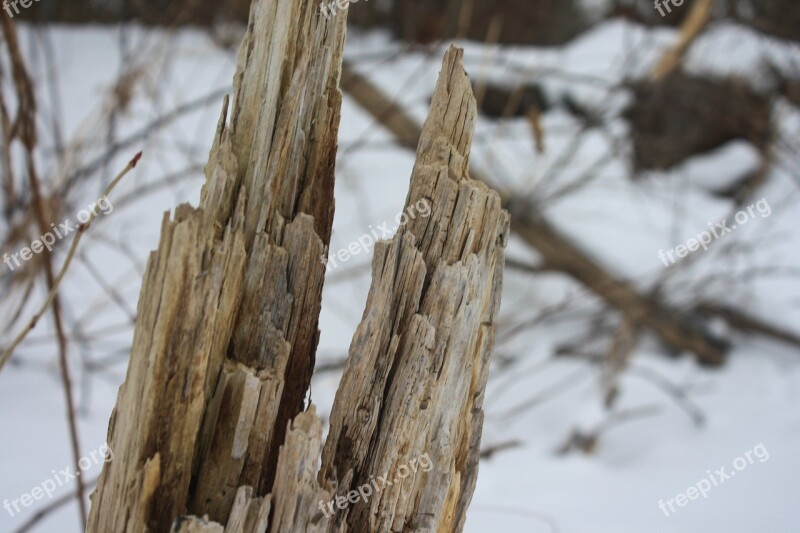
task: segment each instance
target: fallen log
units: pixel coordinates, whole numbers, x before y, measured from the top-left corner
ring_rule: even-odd
[[[728,344],[717,338],[689,317],[650,296],[642,295],[628,283],[619,279],[604,268],[586,252],[559,232],[529,204],[511,199],[508,206],[514,223],[512,227],[517,235],[539,252],[544,264],[575,279],[622,314],[632,327],[642,325],[654,333],[669,346],[681,352],[688,351],[694,353],[701,364],[708,366],[717,366],[723,364]]]

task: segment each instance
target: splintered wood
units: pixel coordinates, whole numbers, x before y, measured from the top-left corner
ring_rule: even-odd
[[[420,470],[374,494],[368,502],[359,502],[337,512],[331,519],[349,531],[460,531],[476,480],[483,414],[482,403],[494,341],[496,315],[499,308],[504,254],[509,222],[498,195],[483,184],[468,178],[468,163],[476,116],[476,102],[462,64],[462,51],[451,48],[446,57],[421,138],[406,205],[425,200],[433,207],[429,218],[418,218],[401,228],[391,242],[377,244],[373,266],[373,280],[363,319],[354,336],[344,374],[332,411],[330,432],[324,448],[321,479],[338,482],[337,495],[341,496],[369,482],[372,475],[395,479],[398,468],[427,453],[433,466],[427,473]]]
[[[88,531],[101,533],[167,531],[179,516],[190,513],[227,524],[232,508],[242,509],[240,488],[248,485],[257,497],[269,493],[278,467],[278,451],[290,420],[301,412],[313,368],[324,267],[319,259],[329,242],[333,215],[334,168],[341,99],[338,87],[345,30],[344,17],[329,21],[319,16],[315,0],[255,0],[249,26],[239,53],[231,108],[226,100],[206,169],[206,179],[199,208],[179,206],[173,219],[165,217],[158,250],[150,256],[141,291],[129,369],[110,422],[108,441],[116,456],[104,469],[93,497]],[[258,504],[249,502],[245,513],[259,515]],[[187,519],[185,528],[203,525]]]
[[[419,145],[406,205],[429,204],[430,216],[409,221],[392,240],[376,245],[372,284],[362,321],[355,334],[331,418],[330,434],[323,446],[322,424],[313,405],[302,411],[313,367],[325,264],[320,260],[329,244],[332,223],[334,167],[341,98],[339,89],[345,16],[328,21],[318,14],[316,0],[256,0],[238,61],[231,110],[226,100],[210,155],[200,207],[178,206],[173,219],[165,217],[159,247],[150,257],[143,284],[129,370],[110,421],[109,442],[115,460],[106,464],[93,497],[88,532],[272,532],[461,531],[476,481],[483,416],[482,403],[494,341],[509,220],[496,193],[467,175],[477,105],[458,48],[448,50]],[[353,493],[371,483],[370,496],[354,502]]]

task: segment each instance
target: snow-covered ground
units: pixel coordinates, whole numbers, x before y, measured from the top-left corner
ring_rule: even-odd
[[[723,370],[700,369],[688,355],[668,360],[650,338],[640,345],[630,371],[623,376],[618,412],[636,415],[603,432],[594,455],[556,453],[574,429],[593,429],[606,420],[597,369],[581,360],[551,357],[556,347],[587,332],[585,318],[599,303],[573,282],[554,275],[531,276],[508,270],[496,356],[515,357],[515,365],[494,367],[486,398],[485,447],[516,441],[518,445],[483,461],[466,531],[630,533],[649,532],[792,533],[800,531],[796,503],[800,482],[800,353],[780,345],[730,334],[736,346]],[[126,368],[125,354],[145,256],[156,247],[162,213],[181,202],[197,203],[203,175],[164,185],[165,178],[205,159],[221,105],[212,103],[168,125],[162,132],[124,150],[107,167],[111,176],[141,147],[146,153],[140,166],[111,197],[116,209],[98,221],[84,250],[122,302],[110,302],[106,291],[82,264],[74,266],[63,290],[69,329],[79,323],[88,338],[76,340],[70,350],[80,408],[81,450],[86,456],[104,443],[108,419]],[[231,84],[234,59],[200,32],[188,30],[169,35],[130,26],[122,39],[118,28],[56,27],[49,31],[56,69],[42,60],[41,43],[27,27],[21,33],[40,80],[58,77],[60,109],[41,83],[41,107],[46,114],[56,109],[79,162],[103,153],[107,132],[101,116],[127,45],[139,59],[131,104],[115,124],[121,139],[136,132],[161,115]],[[730,182],[759,164],[752,148],[739,141],[671,172],[634,182],[618,158],[600,164],[597,179],[576,194],[554,199],[544,206],[550,219],[603,263],[645,288],[664,273],[658,250],[674,248],[730,214],[732,203],[708,196],[707,190]],[[758,216],[706,252],[707,257],[671,278],[664,293],[675,303],[700,295],[741,306],[777,324],[800,331],[800,285],[795,277],[742,276],[765,267],[800,267],[800,175],[779,166],[758,194],[772,207],[769,217]],[[42,324],[0,375],[0,500],[19,498],[72,464],[63,398],[53,345],[44,341],[49,324]],[[471,76],[507,77],[508,69],[484,66],[501,57],[521,79],[538,79],[551,95],[568,92],[611,115],[626,103],[626,95],[607,91],[617,79],[644,74],[676,36],[672,30],[647,31],[621,22],[606,23],[563,49],[497,49],[474,43],[462,43]],[[337,177],[333,250],[341,248],[401,211],[413,162],[370,117],[345,96]],[[578,127],[565,112],[555,111],[544,116],[548,152],[537,156],[527,123],[479,122],[473,164],[505,187],[546,197],[594,167],[612,143],[624,138],[625,124],[610,118],[606,133],[588,133],[570,166],[551,173]],[[391,54],[402,49],[382,34],[350,34],[347,51],[350,61],[423,120],[443,52]],[[324,295],[318,365],[335,362],[344,356],[363,309],[369,284],[367,256],[359,256],[331,274]],[[765,57],[790,66],[800,50],[732,26],[714,28],[692,50],[688,64],[693,71],[752,74],[757,61]],[[762,444],[753,463],[668,517],[658,507],[723,468],[732,473],[735,460]],[[503,335],[513,325],[567,299],[573,314],[517,334]],[[0,531],[14,531],[40,509],[74,489],[68,484],[14,516],[0,509]],[[37,524],[35,532],[78,531],[78,508],[74,501]],[[314,378],[311,397],[324,416],[330,409],[340,375],[327,372]],[[796,107],[777,106],[775,116],[784,132],[798,132],[800,120]],[[96,199],[102,185],[96,182],[72,192],[75,212]],[[537,256],[513,239],[507,255],[533,262]],[[682,408],[659,380],[665,380],[687,396]],[[60,174],[44,153],[41,161],[45,175]],[[129,196],[143,187],[164,187],[145,197]],[[78,359],[103,369],[88,375]],[[101,471],[95,464],[82,475],[91,480]],[[0,323],[7,317],[6,295],[2,296]],[[35,292],[26,314],[44,295]],[[45,152],[54,139],[44,138]]]

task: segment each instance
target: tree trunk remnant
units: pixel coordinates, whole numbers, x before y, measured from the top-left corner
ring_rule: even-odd
[[[188,512],[227,524],[232,531],[282,509],[275,499],[260,501],[252,496],[268,494],[281,467],[278,455],[289,421],[302,412],[314,362],[325,265],[319,260],[329,242],[333,215],[334,170],[341,100],[338,87],[345,30],[345,16],[327,20],[319,14],[317,0],[254,0],[247,33],[239,51],[231,109],[226,98],[205,173],[206,179],[199,207],[178,206],[173,220],[165,216],[158,250],[150,256],[141,291],[129,369],[110,420],[108,441],[116,459],[105,465],[93,497],[88,532],[168,531],[176,518]],[[201,528],[202,522],[187,520],[176,528]]]
[[[483,412],[483,396],[494,346],[495,322],[499,306],[509,221],[498,194],[468,176],[469,156],[476,118],[476,102],[462,63],[463,52],[452,47],[447,53],[420,141],[406,206],[426,201],[431,205],[430,217],[410,220],[391,241],[377,244],[373,261],[373,280],[363,319],[353,339],[342,381],[333,407],[330,432],[324,448],[320,479],[337,485],[337,497],[346,497],[352,490],[369,485],[373,478],[386,475],[390,482],[367,501],[337,511],[332,523],[346,531],[461,531],[476,480]],[[428,473],[413,467],[423,456],[431,461]],[[402,468],[413,471],[403,480]]]
[[[335,533],[407,529],[448,532],[461,530],[476,481],[483,416],[482,403],[493,347],[509,221],[498,194],[468,177],[468,164],[477,106],[462,63],[463,52],[454,48],[447,53],[428,121],[423,129],[407,204],[428,203],[430,216],[409,221],[391,241],[377,244],[373,267],[374,279],[363,321],[355,335],[342,385],[337,394],[330,437],[323,449],[322,425],[313,405],[302,411],[313,367],[326,251],[331,232],[335,157],[341,99],[339,91],[345,16],[326,21],[317,11],[316,0],[255,0],[239,55],[231,110],[225,101],[209,159],[200,207],[178,206],[173,220],[165,215],[159,249],[150,256],[142,288],[129,370],[110,421],[108,441],[115,460],[106,464],[93,496],[89,532],[304,532]],[[404,465],[407,470],[363,502],[352,503],[351,493],[379,474],[396,475]],[[338,505],[344,496],[351,504],[345,511]],[[335,500],[338,514],[324,504]]]

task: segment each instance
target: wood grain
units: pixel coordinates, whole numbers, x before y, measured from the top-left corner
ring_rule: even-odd
[[[337,495],[346,496],[348,492],[387,472],[392,480],[398,469],[427,453],[434,465],[428,473],[421,470],[375,494],[369,502],[356,504],[336,513],[334,522],[347,531],[461,531],[476,479],[483,414],[482,403],[494,341],[495,321],[500,301],[504,253],[509,227],[508,215],[503,211],[499,195],[468,175],[468,163],[476,116],[476,102],[462,63],[462,51],[452,47],[447,53],[432,102],[431,111],[420,137],[407,205],[426,200],[432,207],[430,218],[417,217],[399,231],[391,241],[377,244],[373,265],[373,280],[363,319],[353,339],[342,381],[332,412],[330,433],[325,445],[320,479],[337,483]]]
[[[278,465],[278,455],[289,421],[301,412],[313,368],[324,267],[319,259],[329,242],[334,207],[333,186],[341,96],[338,86],[345,29],[344,17],[328,21],[319,15],[316,0],[255,0],[249,26],[238,56],[232,106],[226,98],[209,159],[199,208],[180,205],[171,219],[165,215],[158,250],[151,254],[143,280],[129,368],[110,422],[108,440],[116,459],[106,465],[93,496],[88,531],[99,532],[168,531],[176,517],[191,513],[227,524],[232,507],[245,513],[237,497],[246,485],[258,496],[269,493]],[[192,520],[182,527],[198,527]]]

